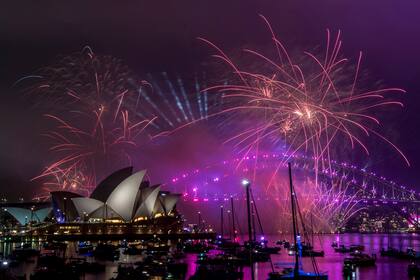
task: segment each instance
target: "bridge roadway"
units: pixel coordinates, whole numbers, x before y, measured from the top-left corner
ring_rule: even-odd
[[[401,203],[416,204],[420,204],[420,200],[414,199],[384,198],[364,197],[342,196],[341,195],[341,199],[348,200],[352,198],[359,203],[366,204],[372,203],[374,204],[378,203],[387,204],[397,204]],[[213,202],[218,203],[216,202],[222,203],[225,201],[230,201],[230,196],[218,195],[209,195],[209,196],[200,197],[202,196],[184,198],[180,201],[188,202],[192,202],[209,203]],[[254,199],[256,201],[288,201],[288,198],[283,198],[271,196],[255,196]],[[246,197],[242,195],[235,195],[231,195],[235,201],[243,200],[246,201]],[[311,196],[318,198],[322,198],[324,196],[316,195],[315,194]],[[327,199],[330,199],[329,195],[324,197]],[[305,194],[305,197],[308,197],[312,195]]]
[[[195,196],[183,197],[180,201],[189,202],[218,202],[229,201],[231,196],[233,197],[235,201],[242,200],[247,200],[243,194],[235,194],[229,195],[223,194],[213,194],[206,196]],[[420,204],[420,200],[416,199],[386,198],[376,197],[357,197],[355,198],[359,203],[366,204],[398,204],[402,203],[409,204]],[[31,207],[35,207],[35,209],[39,209],[52,206],[50,201],[27,201],[23,202],[0,202],[0,208],[14,207],[18,207],[30,209]],[[256,201],[288,201],[288,198],[282,198],[271,196],[267,196],[257,195],[254,197]],[[346,199],[353,198],[350,196],[343,196],[340,198]],[[314,195],[312,196],[321,197],[318,195]],[[306,197],[311,195],[305,194]]]

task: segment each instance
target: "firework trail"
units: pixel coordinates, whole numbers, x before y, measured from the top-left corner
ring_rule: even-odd
[[[366,79],[361,70],[362,56],[361,51],[355,64],[341,55],[342,42],[340,31],[334,36],[327,30],[327,41],[325,51],[321,56],[308,51],[293,57],[276,36],[268,21],[262,17],[269,29],[274,47],[275,58],[271,58],[259,52],[248,49],[244,50],[257,67],[241,67],[246,63],[242,60],[237,63],[211,42],[205,39],[199,38],[216,50],[215,58],[219,59],[230,68],[234,75],[227,83],[207,88],[206,91],[215,92],[223,96],[223,109],[207,117],[224,116],[223,124],[233,135],[225,141],[238,149],[241,159],[237,164],[237,169],[242,168],[250,154],[258,154],[269,145],[276,148],[281,144],[287,155],[273,170],[269,182],[261,186],[279,198],[289,196],[279,193],[289,188],[281,186],[277,172],[286,162],[294,160],[295,155],[303,154],[313,159],[314,181],[303,183],[308,186],[301,189],[301,197],[304,213],[327,219],[323,228],[337,229],[344,225],[348,219],[360,210],[359,199],[363,190],[351,190],[351,182],[334,177],[333,162],[336,158],[336,151],[350,150],[354,151],[357,147],[369,155],[367,140],[373,138],[391,146],[409,166],[409,160],[397,146],[381,134],[381,113],[393,107],[404,107],[395,97],[406,91],[399,88],[375,88],[366,90],[359,84]],[[258,155],[255,160],[252,182],[256,181],[258,160]],[[197,120],[178,127],[174,131],[199,121]],[[329,178],[320,180],[321,176]],[[280,203],[286,207],[288,204]]]
[[[346,173],[334,171],[334,175],[330,176],[320,175],[317,181],[313,163],[301,165],[299,164],[292,164],[298,178],[295,189],[297,194],[301,216],[305,225],[311,225],[313,232],[336,232],[345,226],[349,219],[365,208],[362,204],[363,198],[363,190],[355,186],[354,182],[347,177]],[[289,229],[290,225],[291,213],[289,208],[290,204],[290,192],[286,177],[276,176],[273,181],[271,173],[266,182],[274,185],[270,190],[270,196],[281,199],[276,201],[277,212],[284,218],[279,221],[279,228],[283,230]],[[274,172],[279,172],[279,164],[271,165],[271,170],[277,170]],[[281,172],[285,174],[286,164],[281,163]]]
[[[302,215],[303,222],[307,225],[311,225],[313,232],[337,232],[346,225],[347,221],[364,208],[361,204],[362,200],[361,196],[362,190],[355,190],[351,182],[347,180],[342,176],[334,178],[334,180],[321,180],[317,182],[309,176],[296,187],[300,211]],[[290,216],[290,210],[288,207],[289,194],[287,192],[287,186],[276,183],[276,195],[286,197],[285,201],[278,203],[282,216],[286,217]],[[284,218],[282,228],[289,228],[288,220]]]
[[[71,110],[81,106],[93,110],[97,109],[102,103],[106,103],[110,100],[119,99],[124,101],[128,99],[139,101],[121,103],[122,109],[126,109],[132,112],[136,112],[140,103],[140,92],[151,85],[145,81],[137,78],[122,61],[111,56],[101,55],[95,54],[89,47],[85,47],[82,51],[66,56],[58,58],[56,62],[39,70],[33,75],[22,78],[16,84],[22,84],[26,93],[35,104],[35,105],[54,112],[61,112],[64,110]]]
[[[111,172],[119,167],[132,164],[131,155],[138,146],[138,139],[144,130],[153,120],[145,120],[135,123],[130,121],[128,115],[128,111],[122,111],[115,118],[113,109],[106,113],[105,108],[101,107],[97,111],[93,111],[90,115],[79,111],[75,112],[71,122],[81,126],[71,125],[66,121],[54,115],[45,115],[57,124],[56,129],[44,135],[50,138],[53,144],[50,149],[59,159],[51,164],[38,176],[32,179],[37,179],[45,177],[50,177],[54,181],[45,183],[49,190],[54,189],[65,189],[81,191],[88,191],[93,189],[96,185],[96,179]]]
[[[206,89],[206,76],[196,74],[192,77],[185,76],[182,80],[180,76],[164,72],[153,75],[148,73],[147,79],[150,83],[151,87],[141,90],[140,97],[144,99],[146,103],[142,107],[145,116],[157,116],[157,120],[153,124],[161,134],[160,135],[164,134],[186,123],[196,122],[198,120],[206,120],[209,114],[211,108],[216,107],[219,101],[213,97],[210,101]]]
[[[95,54],[88,46],[80,52],[59,58],[55,63],[17,81],[16,85],[22,86],[24,92],[34,104],[34,106],[49,113],[44,115],[55,127],[45,134],[50,140],[51,150],[58,159],[47,166],[45,171],[33,179],[45,179],[46,192],[57,188],[88,192],[94,187],[98,178],[107,175],[120,165],[131,164],[130,154],[144,139],[149,140],[158,135],[165,135],[165,131],[173,129],[187,122],[206,119],[212,106],[217,105],[217,100],[208,98],[206,90],[206,74],[196,74],[183,80],[179,75],[169,74],[165,72],[145,75],[147,81],[136,78],[127,66],[114,57]]]
[[[231,68],[235,76],[228,84],[215,86],[208,89],[223,93],[225,108],[216,114],[228,114],[236,116],[237,121],[247,125],[225,142],[232,142],[245,155],[257,151],[260,145],[267,142],[276,144],[283,143],[289,149],[285,152],[292,156],[300,151],[315,158],[315,170],[331,169],[331,161],[334,157],[333,150],[338,148],[343,151],[347,145],[353,149],[358,146],[368,155],[369,151],[365,138],[373,136],[388,144],[401,155],[408,166],[409,161],[400,149],[380,133],[380,111],[393,106],[403,107],[402,103],[394,99],[394,95],[406,92],[398,88],[383,88],[368,90],[360,90],[358,86],[361,74],[360,68],[362,57],[361,51],[354,68],[347,58],[342,58],[340,52],[342,44],[340,31],[334,38],[327,31],[327,42],[325,52],[321,57],[309,52],[305,52],[297,58],[292,57],[274,33],[268,21],[262,17],[270,30],[277,58],[272,59],[259,52],[248,49],[243,50],[262,65],[256,70],[248,71],[242,69],[219,48],[206,39],[200,39],[214,48],[218,52],[213,56],[220,59]]]
[[[256,155],[251,155],[242,161],[241,168],[236,167],[241,158],[225,158],[217,164],[209,165],[204,168],[195,168],[177,175],[167,184],[172,187],[174,191],[183,193],[186,203],[190,202],[189,207],[205,204],[219,205],[229,203],[230,197],[234,197],[241,208],[245,209],[245,197],[239,182],[244,178],[252,178],[255,170],[256,175],[252,182],[253,192],[258,208],[263,214],[263,222],[267,222],[273,230],[290,231],[290,192],[287,175],[287,164],[282,163],[290,155],[284,154],[261,153],[256,165]],[[315,232],[336,232],[345,226],[347,222],[367,205],[363,202],[368,198],[379,199],[383,197],[373,192],[372,187],[388,183],[376,181],[375,177],[351,165],[333,163],[333,170],[332,174],[325,172],[319,174],[318,182],[315,181],[314,162],[312,158],[295,156],[293,157],[293,165],[295,186],[303,219],[307,225],[313,224]],[[270,182],[273,172],[278,169],[277,175],[272,183],[274,185],[268,192],[264,187]],[[273,211],[281,218],[273,221],[272,216]],[[186,211],[191,211],[187,207]]]
[[[41,174],[32,179],[45,179],[44,187],[47,192],[56,189],[69,190],[81,192],[88,192],[96,186],[97,178],[105,176],[117,168],[132,163],[131,156],[141,141],[150,137],[144,132],[153,122],[157,117],[145,118],[139,109],[144,101],[140,97],[142,89],[151,85],[144,81],[136,82],[128,68],[117,59],[107,56],[96,56],[90,48],[85,48],[82,52],[75,55],[65,57],[55,65],[40,70],[37,81],[29,90],[38,106],[46,106],[51,113],[44,115],[55,127],[44,135],[50,139],[51,145],[50,149],[57,158],[54,162],[50,163]]]

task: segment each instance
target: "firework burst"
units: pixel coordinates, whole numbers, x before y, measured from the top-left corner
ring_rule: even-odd
[[[130,100],[131,102],[121,102],[121,107],[135,113],[141,103],[141,91],[150,86],[150,84],[143,80],[135,78],[135,76],[125,64],[120,60],[111,56],[95,54],[90,47],[85,47],[82,51],[66,56],[58,58],[54,63],[37,71],[34,75],[26,76],[19,80],[16,84],[22,85],[24,91],[37,106],[50,111],[61,112],[64,110],[72,110],[80,107],[92,110],[97,110],[99,106],[110,102],[110,100]]]
[[[149,84],[144,81],[137,82],[132,77],[127,67],[121,64],[119,60],[106,56],[96,56],[89,48],[85,48],[82,52],[72,56],[65,57],[56,65],[42,69],[37,77],[38,81],[30,90],[31,94],[35,95],[36,104],[46,106],[52,113],[44,115],[55,127],[44,135],[50,139],[50,149],[57,158],[54,162],[49,164],[41,174],[33,179],[46,178],[45,186],[47,191],[54,189],[63,189],[84,192],[89,192],[96,184],[97,178],[104,176],[110,172],[123,165],[131,164],[131,155],[143,139],[149,139],[144,130],[153,122],[154,118],[147,119],[137,112],[137,108],[142,101],[140,97],[141,88]]]
[[[247,125],[225,142],[233,142],[245,155],[257,151],[260,144],[268,141],[276,144],[280,142],[287,147],[286,153],[292,156],[300,151],[315,158],[317,170],[331,169],[331,161],[334,156],[332,151],[338,147],[343,151],[347,145],[353,149],[358,146],[367,154],[369,153],[366,137],[373,136],[388,144],[399,153],[409,166],[409,161],[398,147],[380,133],[381,124],[379,112],[393,106],[403,107],[403,104],[394,98],[396,94],[404,93],[404,90],[397,88],[382,88],[362,91],[358,85],[361,74],[360,68],[362,57],[361,51],[353,68],[351,62],[340,54],[342,44],[340,32],[334,37],[327,30],[327,42],[324,54],[320,56],[309,52],[304,52],[296,58],[292,57],[274,33],[268,21],[262,17],[270,30],[277,58],[272,59],[256,51],[248,49],[243,50],[260,63],[259,70],[248,71],[242,69],[229,58],[222,50],[206,39],[201,39],[217,50],[217,54],[213,56],[220,59],[232,69],[235,76],[228,84],[211,87],[210,89],[223,93],[225,108],[217,115],[229,113],[235,116],[237,121]]]
[[[288,188],[283,186],[284,182],[278,173],[279,169],[295,157],[303,154],[312,159],[314,163],[311,167],[315,174],[313,178],[301,183],[301,187],[297,186],[303,218],[307,221],[309,216],[316,218],[319,229],[335,231],[344,225],[352,216],[363,208],[360,204],[361,190],[354,190],[352,183],[334,175],[333,162],[337,159],[336,151],[361,149],[369,156],[367,139],[376,138],[391,146],[409,166],[409,160],[397,146],[381,134],[381,113],[393,107],[404,107],[395,97],[406,91],[399,88],[375,88],[366,90],[360,84],[366,78],[361,70],[362,52],[360,52],[355,64],[341,55],[342,42],[340,31],[334,37],[327,29],[327,41],[325,50],[322,55],[306,52],[293,57],[275,35],[268,21],[263,17],[271,34],[275,52],[275,58],[271,58],[259,52],[248,49],[244,50],[257,67],[242,67],[211,42],[205,39],[199,38],[217,51],[214,57],[218,58],[232,70],[234,76],[225,83],[208,88],[205,90],[219,93],[222,98],[223,109],[207,117],[223,116],[222,122],[232,135],[224,143],[232,143],[238,149],[240,159],[236,163],[236,170],[242,169],[249,155],[256,154],[253,175],[255,181],[260,151],[266,150],[268,144],[275,149],[281,145],[286,155],[272,170],[269,181],[259,186],[275,197],[287,197]],[[280,207],[286,207],[282,213],[287,213],[289,203],[280,202]],[[174,131],[198,122],[194,121],[176,128]],[[245,64],[241,59],[240,64]]]
[[[173,178],[169,184],[175,191],[184,193],[184,201],[191,202],[190,206],[205,204],[217,205],[230,203],[230,197],[234,197],[240,209],[245,209],[245,196],[242,189],[238,185],[242,178],[252,178],[252,195],[262,215],[265,224],[269,224],[273,231],[290,231],[290,189],[287,176],[287,164],[282,163],[290,155],[261,153],[258,158],[255,154],[243,160],[240,168],[236,167],[241,158],[227,158],[217,164],[200,169],[196,168],[185,172]],[[326,171],[319,174],[319,181],[315,180],[314,162],[312,158],[294,156],[293,163],[295,189],[297,193],[301,218],[307,225],[312,224],[315,232],[336,232],[343,228],[349,220],[366,207],[365,200],[374,194],[370,187],[374,185],[370,183],[368,188],[364,179],[367,174],[357,171],[353,167],[347,168],[341,164],[333,163],[333,171],[331,175]],[[271,181],[274,186],[267,192],[265,187]],[[271,180],[272,173],[278,168],[277,176]],[[273,220],[272,215],[273,211],[281,218]]]
[[[311,224],[313,232],[336,232],[346,225],[347,221],[364,208],[361,204],[361,190],[355,190],[350,181],[341,176],[333,179],[319,182],[306,178],[297,189],[298,193],[299,206],[302,215],[301,219],[307,224]],[[283,209],[284,216],[289,214],[288,209]]]

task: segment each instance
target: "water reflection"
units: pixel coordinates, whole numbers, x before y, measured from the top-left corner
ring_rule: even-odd
[[[330,280],[343,279],[342,269],[344,259],[348,254],[337,253],[331,246],[332,242],[339,240],[339,244],[348,246],[354,244],[365,245],[365,253],[369,254],[377,254],[376,266],[372,267],[365,267],[357,269],[353,279],[396,279],[400,278],[404,279],[408,279],[407,267],[410,261],[380,256],[380,250],[389,246],[406,251],[408,246],[420,252],[420,236],[416,234],[400,234],[396,235],[378,234],[342,234],[340,235],[330,235],[316,236],[314,239],[315,250],[325,250],[325,257],[317,257],[316,259],[320,271],[327,272]],[[293,261],[293,256],[289,256],[284,249],[279,255],[272,255],[272,259],[279,271],[280,269]],[[255,270],[259,272],[256,279],[267,279],[266,275],[271,271],[270,263],[258,263]],[[303,265],[305,270],[312,271],[312,267],[310,258],[303,258]],[[287,239],[291,240],[291,237],[279,236],[270,236],[269,239],[272,243],[279,239]],[[250,272],[248,268],[246,271],[246,279],[250,279]]]
[[[379,256],[381,248],[391,247],[405,251],[409,246],[415,250],[420,251],[420,236],[416,234],[395,234],[391,235],[383,234],[342,234],[340,235],[329,235],[315,236],[314,240],[315,250],[325,250],[325,257],[320,257],[316,258],[319,270],[328,273],[330,279],[343,279],[342,269],[344,257],[348,254],[337,253],[331,246],[332,242],[336,241],[343,245],[359,244],[365,246],[365,252],[368,254],[376,253],[378,257],[375,267],[366,267],[355,270],[354,279],[408,279],[407,268],[410,261]],[[121,249],[120,260],[117,262],[102,261],[106,266],[106,271],[99,274],[86,274],[83,279],[88,280],[95,280],[110,279],[115,276],[119,263],[134,263],[141,260],[141,256],[123,255]],[[276,269],[280,270],[284,267],[290,266],[293,261],[293,256],[289,256],[283,248],[279,255],[272,255],[272,259]],[[32,262],[26,262],[12,269],[15,274],[21,276],[26,274],[26,280],[36,266],[36,261]],[[259,263],[255,265],[256,279],[267,279],[267,274],[271,271],[271,267],[270,263]],[[183,262],[188,263],[187,279],[194,274],[196,267],[196,254],[187,254]],[[18,243],[3,243],[0,243],[0,249],[3,256],[7,256],[16,248],[22,245]],[[65,253],[66,257],[78,257],[77,250],[77,242],[69,242]],[[277,240],[287,239],[292,240],[290,236],[279,235],[267,236],[272,247]],[[303,258],[303,265],[306,270],[311,271],[312,269],[310,258]],[[246,267],[244,269],[245,279],[251,279],[250,274],[250,269]],[[42,243],[31,243],[32,248],[41,249]],[[87,261],[93,261],[93,257],[87,257]]]

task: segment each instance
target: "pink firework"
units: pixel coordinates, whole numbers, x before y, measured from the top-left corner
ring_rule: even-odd
[[[400,149],[393,143],[380,133],[381,125],[380,112],[394,106],[400,107],[404,105],[393,97],[406,91],[399,88],[384,88],[365,90],[360,89],[357,82],[362,79],[360,69],[362,58],[361,51],[356,63],[352,64],[347,58],[343,58],[340,53],[342,44],[340,31],[334,38],[327,30],[327,41],[324,54],[318,55],[305,51],[296,58],[290,54],[274,33],[268,21],[262,16],[271,34],[276,55],[275,59],[253,50],[248,49],[244,50],[259,67],[255,67],[251,70],[242,69],[219,48],[205,39],[201,39],[217,51],[214,57],[220,59],[233,70],[234,77],[228,84],[215,86],[209,89],[223,94],[225,108],[217,114],[232,114],[238,123],[242,123],[241,130],[225,142],[232,142],[244,155],[257,152],[261,144],[267,142],[282,143],[286,148],[286,153],[292,156],[296,153],[301,152],[313,157],[316,163],[315,168],[320,171],[327,169],[331,170],[331,162],[334,158],[334,150],[345,150],[346,145],[352,149],[359,147],[367,154],[370,153],[365,139],[372,136],[391,146],[404,160],[409,166],[409,161]],[[232,125],[231,118],[228,127]]]
[[[142,101],[138,99],[141,86],[147,86],[146,82],[142,81],[136,83],[125,66],[121,65],[119,61],[109,57],[98,57],[87,47],[81,54],[64,58],[62,68],[56,65],[40,72],[50,74],[42,77],[39,84],[32,88],[32,94],[42,97],[38,103],[42,105],[46,103],[53,113],[44,115],[55,127],[45,135],[51,142],[50,149],[56,157],[55,161],[49,164],[41,174],[33,179],[45,178],[45,190],[62,189],[88,193],[97,184],[97,179],[104,176],[122,166],[129,165],[132,161],[131,156],[141,142],[149,138],[144,131],[155,119],[147,119],[136,113],[136,107]]]

